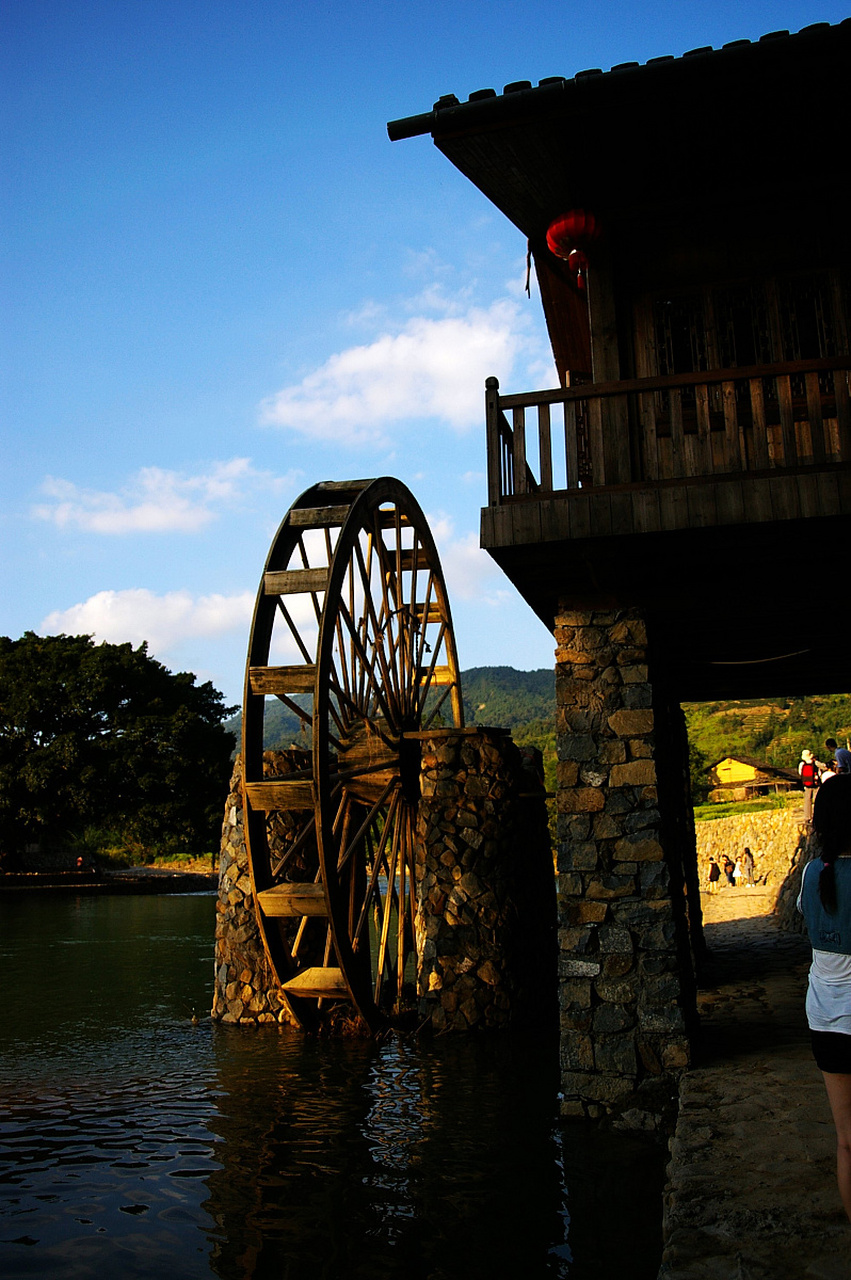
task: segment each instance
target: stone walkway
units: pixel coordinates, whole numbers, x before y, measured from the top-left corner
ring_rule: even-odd
[[[803,1009],[810,946],[804,938],[779,930],[773,917],[765,915],[769,896],[762,890],[730,889],[704,900],[705,931],[711,959],[699,999],[702,1019],[702,1044],[696,1066],[684,1079],[665,1192],[665,1246],[659,1280],[851,1280],[851,1229],[841,1205],[835,1181],[835,1136],[821,1076],[812,1060]]]

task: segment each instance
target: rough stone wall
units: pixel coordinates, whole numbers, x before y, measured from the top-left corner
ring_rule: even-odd
[[[497,1027],[549,1016],[555,1020],[555,889],[540,760],[518,749],[503,730],[444,731],[423,744],[420,806],[417,821],[418,911],[416,923],[420,1012],[437,1032]],[[237,759],[225,808],[220,859],[213,1018],[228,1023],[260,1023],[293,1021],[269,968],[256,919],[243,828],[241,761]],[[268,752],[263,760],[266,776],[281,776],[300,763],[291,752]],[[280,847],[291,835],[289,814],[276,814],[269,838]]]
[[[641,1098],[670,1087],[673,1077],[689,1064],[690,1050],[687,1029],[693,982],[683,886],[687,850],[664,848],[665,824],[659,808],[657,718],[649,676],[646,625],[638,611],[564,611],[556,618],[556,684],[558,752],[558,835],[559,987],[563,1113],[596,1115],[623,1106],[635,1095],[634,1109],[640,1110]]]
[[[483,729],[445,732],[423,743],[421,794],[417,826],[418,911],[416,920],[419,1012],[437,1032],[555,1021],[556,916],[553,869],[540,762],[521,752],[503,730]]]
[[[244,834],[241,783],[241,757],[237,756],[225,808],[221,845],[215,940],[215,974],[212,1018],[223,1022],[250,1024],[293,1021],[271,973],[256,920]]]
[[[734,862],[747,846],[754,857],[756,881],[778,893],[790,870],[804,830],[802,809],[794,807],[781,810],[770,810],[704,821],[696,823],[697,855],[701,881],[705,887],[708,871],[709,860],[712,855],[721,862],[728,853]]]

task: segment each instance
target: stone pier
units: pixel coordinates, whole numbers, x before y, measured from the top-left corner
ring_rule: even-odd
[[[648,660],[647,627],[638,610],[562,611],[556,620],[557,663],[559,988],[563,1114],[595,1116],[626,1108],[638,1126],[653,1127],[679,1073],[690,1063],[689,1034],[695,1006],[694,954],[700,935],[700,916],[687,786],[687,745],[680,710],[654,692]]]
[[[505,731],[479,728],[446,732],[424,741],[417,831],[418,891],[417,933],[419,1009],[436,1031],[556,1022],[555,887],[540,760],[519,750]]]
[[[422,1022],[441,1033],[515,1026],[556,1019],[556,920],[554,873],[540,760],[536,753],[521,752],[504,730],[442,730],[422,737],[421,792],[416,822],[417,908],[416,928],[418,1005]],[[256,919],[244,837],[240,764],[237,760],[225,811],[222,836],[216,936],[216,973],[212,1017],[226,1023],[255,1024],[290,1021],[290,1016],[268,964]],[[288,772],[290,752],[267,753],[267,767],[272,777]],[[287,831],[272,829],[271,839],[286,839]],[[272,821],[280,824],[288,816],[279,814]]]

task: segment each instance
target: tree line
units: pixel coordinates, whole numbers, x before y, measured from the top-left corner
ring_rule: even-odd
[[[113,843],[144,853],[208,853],[218,842],[234,741],[222,723],[233,710],[209,681],[199,685],[191,672],[172,673],[148,654],[146,645],[95,643],[90,636],[39,636],[29,631],[18,640],[0,636],[0,852],[7,867],[28,847],[43,849],[65,848],[77,841],[88,847]]]

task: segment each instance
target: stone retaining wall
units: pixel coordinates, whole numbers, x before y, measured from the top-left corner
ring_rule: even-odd
[[[712,855],[722,863],[725,855],[729,855],[734,862],[748,846],[754,858],[756,882],[767,886],[777,893],[787,877],[804,831],[802,808],[796,806],[787,809],[761,811],[698,822],[695,827],[698,863],[702,886],[706,883],[709,860]]]

